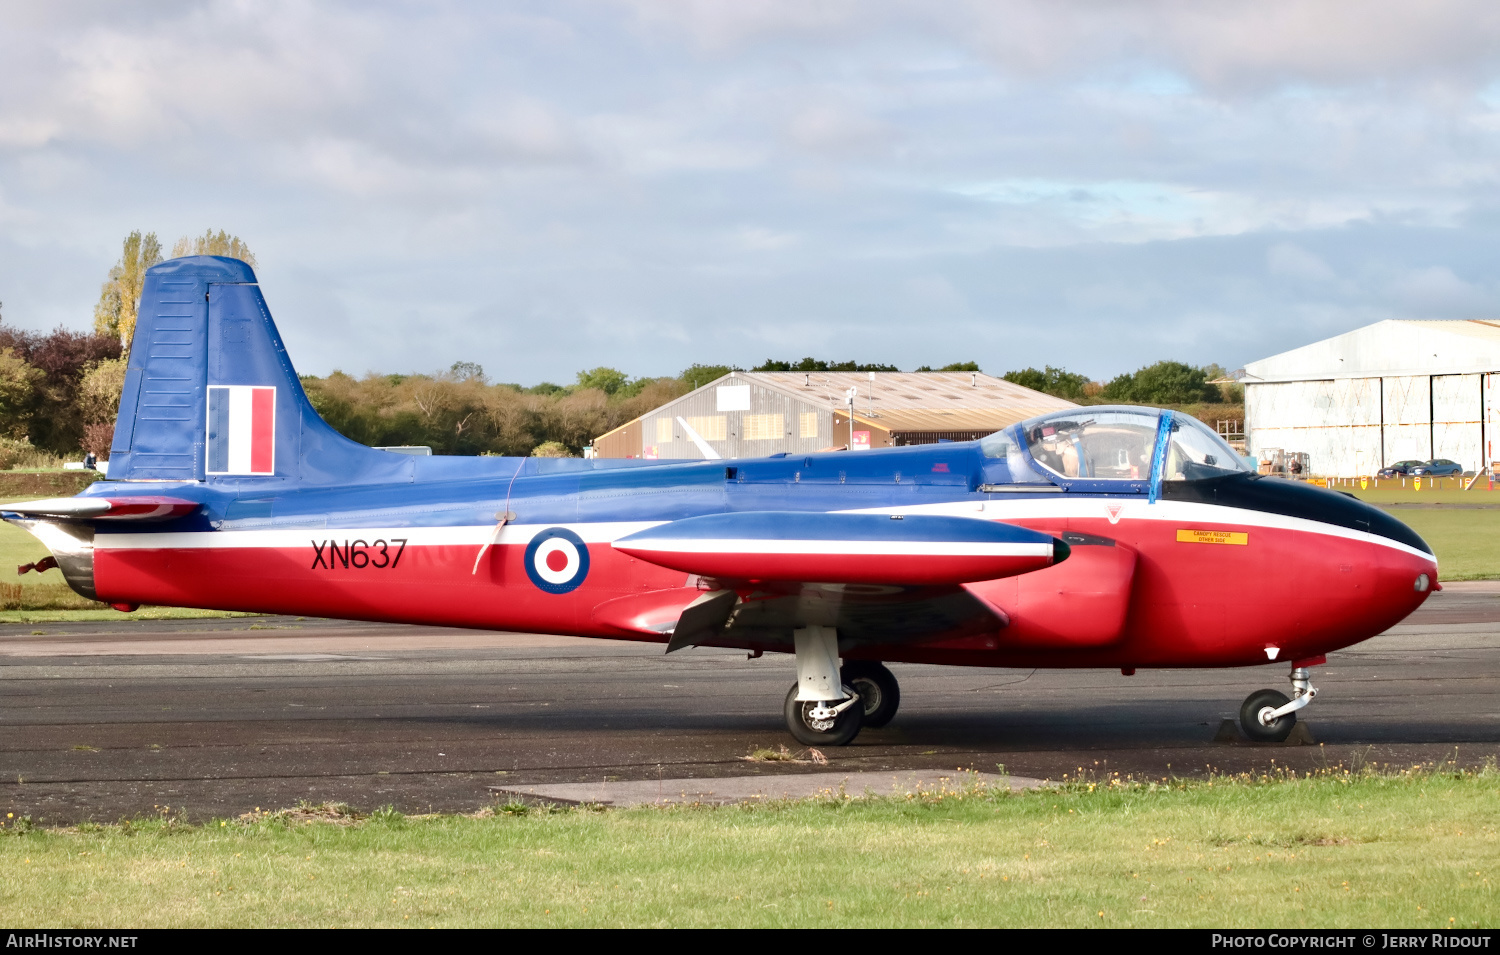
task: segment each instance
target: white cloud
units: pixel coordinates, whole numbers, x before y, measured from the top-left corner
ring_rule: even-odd
[[[1267,251],[1266,258],[1268,271],[1273,276],[1284,277],[1316,282],[1332,281],[1336,276],[1334,272],[1322,258],[1292,243],[1281,242],[1274,245]]]
[[[1500,309],[1500,304],[1492,290],[1487,291],[1473,283],[1463,280],[1446,266],[1433,266],[1404,272],[1391,280],[1390,289],[1396,300],[1417,317],[1443,318],[1476,317],[1481,314],[1495,315]]]
[[[749,251],[776,251],[796,245],[799,241],[799,236],[793,233],[760,227],[745,227],[735,232],[735,238],[741,247]]]

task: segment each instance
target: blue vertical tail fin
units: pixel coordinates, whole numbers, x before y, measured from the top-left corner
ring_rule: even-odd
[[[353,484],[411,480],[412,459],[368,448],[337,434],[312,408],[289,359],[249,264],[217,255],[173,259],[151,268],[145,277],[109,463],[110,480],[229,482],[261,481],[306,485]]]

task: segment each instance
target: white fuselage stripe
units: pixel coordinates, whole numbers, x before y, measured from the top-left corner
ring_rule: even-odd
[[[1044,556],[1052,554],[1054,546],[1051,542],[999,543],[949,541],[776,540],[757,539],[694,539],[615,543],[616,548],[643,553],[666,554],[724,554],[866,556],[942,556],[967,557]]]
[[[95,538],[95,549],[289,548],[309,546],[309,542],[404,539],[409,546],[481,546],[491,542],[502,545],[525,545],[541,530],[560,527],[573,531],[587,543],[610,543],[619,538],[666,522],[615,522],[505,525],[498,540],[494,539],[494,524],[438,527],[319,527],[224,530],[207,532],[143,533],[109,533],[100,527]]]

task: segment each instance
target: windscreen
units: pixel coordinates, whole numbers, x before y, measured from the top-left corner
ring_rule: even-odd
[[[1149,478],[1161,412],[1141,407],[1100,406],[1053,413],[1026,421],[1016,428],[1016,436],[1024,440],[1032,458],[1042,467],[1062,477],[1101,480],[1144,480]],[[1243,460],[1222,438],[1196,418],[1173,412],[1162,480],[1189,481],[1249,471]],[[997,435],[985,440],[1001,447]]]
[[[1030,454],[1039,464],[1065,478],[1139,480],[1149,477],[1159,414],[1148,410],[1104,407],[1097,409],[1082,408],[1053,414],[1027,421],[1022,425]]]
[[[1195,418],[1174,413],[1169,449],[1162,480],[1196,480],[1250,471],[1243,459],[1217,434]]]

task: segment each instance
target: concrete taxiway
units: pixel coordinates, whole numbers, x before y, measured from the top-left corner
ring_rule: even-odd
[[[852,746],[823,751],[828,763],[746,760],[757,748],[801,754],[782,726],[781,701],[795,674],[791,658],[701,649],[664,656],[660,645],[273,617],[0,626],[0,810],[55,824],[170,811],[200,818],[336,800],[364,809],[390,804],[404,811],[468,811],[521,794],[582,801],[652,801],[653,786],[716,801],[836,789],[835,776],[852,792],[941,778],[958,769],[1050,780],[1085,773],[1149,776],[1364,764],[1481,763],[1500,754],[1500,586],[1451,584],[1406,622],[1381,637],[1334,655],[1313,673],[1321,694],[1305,714],[1317,745],[1275,746],[1211,742],[1222,723],[1254,688],[1285,688],[1285,665],[1219,671],[1028,671],[893,665],[903,687],[902,711],[888,728],[864,731]],[[806,774],[795,787],[781,777]]]

